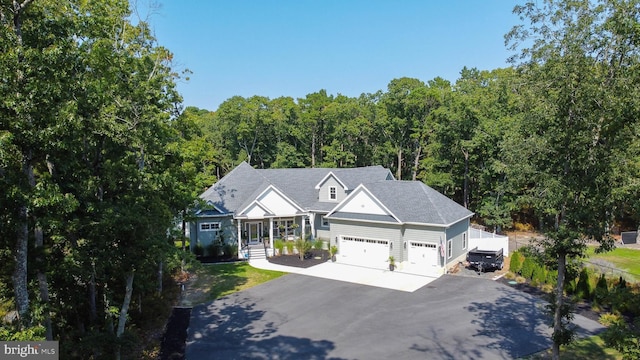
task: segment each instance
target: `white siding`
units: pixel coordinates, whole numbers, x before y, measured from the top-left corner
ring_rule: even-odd
[[[341,212],[360,213],[364,214],[385,215],[389,215],[375,200],[370,197],[370,195],[361,189],[345,204],[344,203],[340,209]]]
[[[290,202],[273,189],[269,189],[268,191],[263,194],[258,199],[263,205],[271,211],[277,216],[283,216],[296,214],[297,210]]]

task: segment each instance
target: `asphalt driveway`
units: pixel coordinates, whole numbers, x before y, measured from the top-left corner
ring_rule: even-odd
[[[543,350],[551,345],[549,338],[550,330],[543,315],[544,303],[535,297],[490,280],[445,275],[415,292],[405,292],[295,274],[289,274],[275,280],[194,308],[192,312],[186,347],[186,359],[480,359],[514,359]],[[602,330],[600,324],[577,315],[574,321],[581,329],[581,334],[590,334]]]

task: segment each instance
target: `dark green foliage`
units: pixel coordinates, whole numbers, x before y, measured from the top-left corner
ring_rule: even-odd
[[[510,271],[516,274],[521,274],[522,267],[523,263],[523,255],[518,251],[516,251],[512,253],[510,261]]]
[[[546,269],[543,265],[536,263],[534,267],[534,270],[532,274],[532,281],[538,284],[544,284],[547,280],[547,273]]]
[[[324,243],[324,242],[320,240],[317,240],[313,242],[313,248],[316,250],[322,250]]]
[[[221,244],[216,241],[214,241],[208,245],[206,250],[207,256],[213,257],[215,258],[219,257],[221,248],[222,248]]]
[[[601,274],[596,284],[593,296],[593,300],[595,304],[600,305],[606,305],[607,299],[608,301],[609,292],[607,279],[606,279],[604,274]]]
[[[522,265],[521,275],[527,279],[531,279],[534,271],[537,264],[532,256],[527,256],[524,260],[523,264]]]
[[[640,316],[630,323],[628,323],[622,318],[610,325],[601,336],[608,347],[611,347],[622,353],[624,360],[635,360],[640,358]]]
[[[205,251],[204,247],[200,244],[196,244],[194,249],[194,253],[198,256],[203,256],[205,252]]]
[[[591,278],[592,274],[590,270],[584,266],[579,275],[578,281],[576,285],[576,289],[575,292],[576,298],[581,299],[590,300],[592,299],[593,291],[591,284]]]

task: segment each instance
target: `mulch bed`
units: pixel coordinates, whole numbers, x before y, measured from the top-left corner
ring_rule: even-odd
[[[165,333],[162,339],[160,354],[160,360],[181,360],[185,359],[185,350],[187,334],[187,330],[190,320],[191,308],[174,308],[167,324]]]
[[[311,249],[307,255],[304,260],[300,260],[299,255],[285,255],[269,257],[268,260],[271,263],[280,265],[296,267],[303,268],[307,268],[325,262],[330,259],[329,252],[325,250],[321,250]]]

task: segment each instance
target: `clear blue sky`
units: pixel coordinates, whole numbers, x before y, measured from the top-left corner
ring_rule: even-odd
[[[519,21],[512,11],[515,1],[501,0],[227,0],[158,0],[160,6],[149,19],[160,44],[173,52],[177,70],[188,69],[192,71],[189,81],[180,81],[178,88],[184,98],[184,105],[214,110],[227,99],[235,95],[246,97],[257,95],[270,97],[290,96],[296,99],[323,88],[333,95],[341,94],[352,97],[385,89],[393,78],[414,77],[426,82],[438,76],[454,82],[464,66],[486,70],[509,66],[506,60],[511,53],[504,46],[504,35]],[[139,8],[149,5],[139,0]]]

